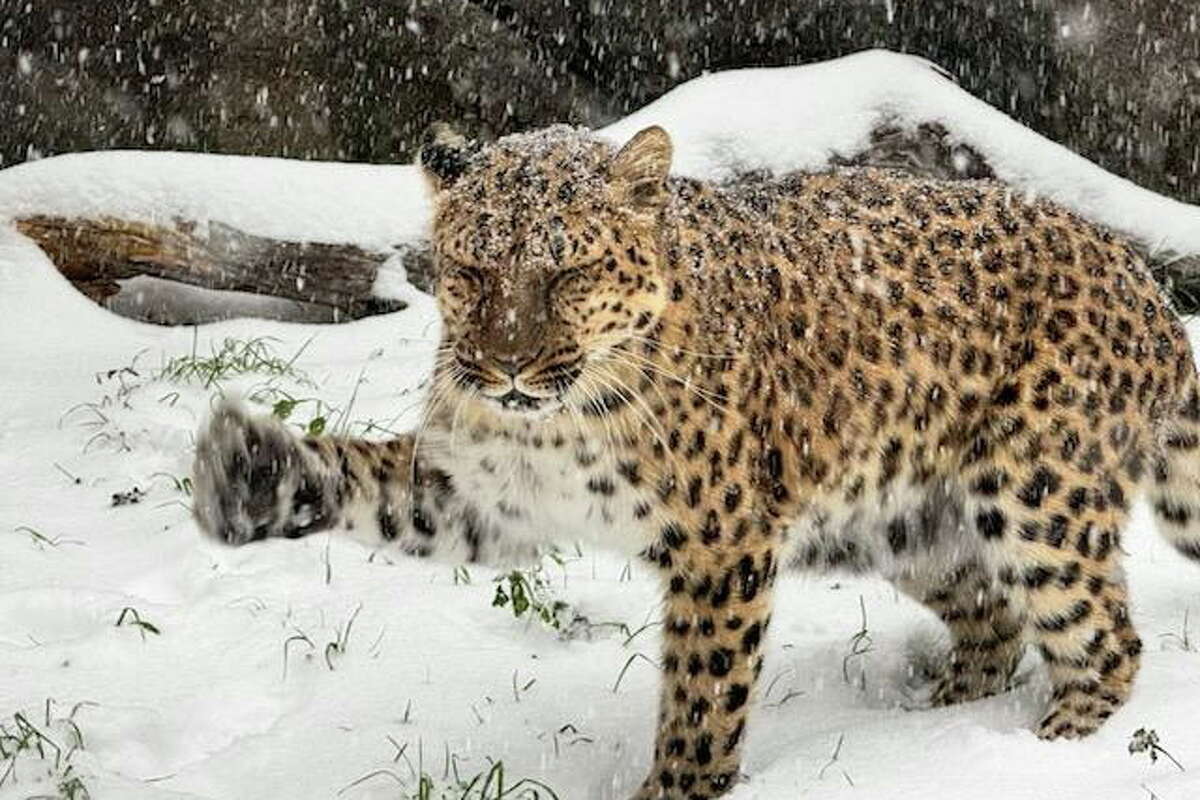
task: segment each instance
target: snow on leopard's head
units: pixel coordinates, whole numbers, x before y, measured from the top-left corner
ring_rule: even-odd
[[[442,351],[436,372],[446,386],[499,414],[544,415],[566,406],[582,407],[606,402],[619,390],[609,369],[624,347],[653,331],[666,301],[666,287],[660,271],[659,218],[668,198],[667,180],[672,150],[670,138],[659,126],[642,130],[618,151],[585,130],[562,125],[534,132],[511,135],[485,146],[468,141],[446,127],[435,128],[420,157],[434,192],[435,210],[432,235],[440,307],[444,318]]]

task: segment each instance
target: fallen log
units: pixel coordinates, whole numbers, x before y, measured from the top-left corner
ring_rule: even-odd
[[[381,265],[394,254],[420,268],[421,257],[400,249],[390,253],[369,251],[355,245],[284,241],[256,236],[217,221],[202,225],[178,219],[172,227],[110,217],[88,219],[36,215],[16,220],[16,229],[36,242],[67,279],[85,294],[103,305],[110,305],[121,289],[121,282],[144,276],[218,291],[247,292],[293,301],[303,310],[297,318],[311,319],[323,309],[332,320],[357,318],[405,308],[404,301],[376,297],[372,292]],[[149,312],[147,320],[177,324],[199,321],[186,318],[167,320]],[[273,316],[291,319],[284,305]]]

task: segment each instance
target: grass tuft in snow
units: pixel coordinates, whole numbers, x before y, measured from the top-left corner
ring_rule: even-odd
[[[296,397],[276,387],[269,387],[251,396],[256,401],[270,402],[273,416],[282,421],[288,421],[299,406],[313,405],[314,413],[307,423],[297,424],[301,431],[310,436],[318,436],[325,432],[329,418],[338,410],[320,398],[310,397]]]
[[[846,684],[851,684],[850,663],[868,654],[873,651],[873,643],[868,626],[864,599],[861,594],[859,598],[860,614],[860,628],[850,637],[848,650],[843,659],[842,668],[843,679]],[[866,669],[859,669],[859,687],[861,691],[866,691]]]
[[[1138,729],[1132,734],[1128,749],[1131,755],[1145,752],[1152,763],[1156,763],[1160,754],[1168,759],[1181,771],[1186,771],[1184,767],[1174,756],[1161,746],[1158,733],[1153,729],[1147,729],[1143,727]]]
[[[142,618],[137,610],[131,607],[124,607],[120,613],[115,623],[115,627],[120,627],[127,626],[137,628],[144,642],[147,633],[158,636],[161,635],[161,630],[154,624]]]
[[[292,645],[305,645],[308,649],[304,654],[305,660],[311,660],[312,654],[316,649],[316,645],[312,641],[307,634],[302,631],[295,629],[294,633],[286,638],[283,643],[283,657],[282,680],[286,680],[288,673],[289,654]]]
[[[205,388],[218,387],[223,380],[246,374],[261,374],[276,378],[287,378],[306,385],[314,385],[307,375],[295,367],[295,363],[312,341],[312,336],[289,358],[285,359],[275,353],[274,348],[279,340],[272,337],[258,337],[244,340],[227,336],[220,345],[211,347],[209,355],[198,354],[195,340],[190,354],[169,358],[156,377],[173,382],[198,384]]]
[[[537,620],[546,628],[556,631],[562,639],[573,639],[581,635],[588,638],[596,631],[602,629],[612,629],[626,636],[630,633],[628,627],[624,622],[594,622],[564,601],[554,597],[550,583],[539,568],[513,570],[496,578],[497,586],[492,603],[493,607],[510,607],[516,619]]]
[[[1196,647],[1190,636],[1190,627],[1189,623],[1190,609],[1185,608],[1183,616],[1182,626],[1179,632],[1170,631],[1159,635],[1160,639],[1164,640],[1164,644],[1167,642],[1172,642],[1181,650],[1185,652],[1194,652]]]
[[[354,623],[362,609],[361,602],[351,614],[344,626],[340,626],[335,630],[335,639],[327,643],[324,649],[324,659],[330,671],[335,671],[333,658],[345,655],[349,642]]]
[[[163,471],[158,471],[148,476],[152,480],[159,477],[164,478],[169,481],[174,490],[179,493],[189,497],[192,495],[194,486],[191,477],[185,475],[179,476]]]
[[[286,680],[289,669],[289,660],[294,650],[299,650],[303,661],[312,662],[318,652],[322,655],[325,664],[330,671],[336,671],[336,662],[347,654],[355,623],[362,609],[360,602],[350,614],[345,624],[334,627],[333,636],[321,649],[310,635],[299,628],[293,627],[290,635],[285,638],[282,648],[283,655],[282,680]],[[383,637],[383,630],[367,650],[374,657],[377,653],[378,646]]]
[[[536,619],[547,627],[560,632],[571,622],[570,606],[564,601],[554,597],[552,585],[539,565],[529,569],[516,569],[495,578],[497,584],[492,603],[493,608],[510,608],[515,618]]]
[[[289,420],[299,407],[312,406],[312,415],[307,423],[294,423],[305,435],[316,436],[328,432],[338,436],[347,436],[351,434],[351,426],[355,425],[362,429],[362,436],[375,431],[393,436],[399,435],[388,427],[379,425],[373,420],[352,420],[351,415],[357,401],[359,390],[366,381],[366,368],[360,371],[346,404],[341,408],[318,397],[298,397],[270,383],[250,393],[250,399],[256,402],[270,405],[273,416],[282,421]],[[301,383],[312,387],[311,380],[299,379]],[[371,358],[382,356],[382,350],[372,353]]]
[[[61,545],[66,544],[85,546],[84,542],[78,540],[65,538],[61,536],[49,536],[27,525],[19,525],[12,530],[16,533],[28,535],[33,543],[39,549],[44,550],[46,546],[56,548]]]
[[[557,632],[562,639],[573,639],[581,635],[590,638],[596,630],[611,629],[630,637],[629,626],[622,622],[612,621],[594,622],[567,603],[555,596],[554,587],[542,562],[530,568],[514,569],[495,578],[496,588],[492,602],[493,608],[510,608],[515,618],[538,622],[545,627]],[[461,573],[457,569],[454,574],[454,584],[470,584],[470,574],[464,568]],[[561,553],[551,552],[545,557],[562,567],[566,564]]]
[[[0,789],[27,781],[42,790],[30,796],[50,800],[90,800],[91,793],[71,762],[77,752],[84,749],[84,737],[74,718],[83,704],[76,704],[66,716],[56,716],[53,711],[54,701],[46,699],[42,723],[35,725],[24,712],[17,712],[0,724]],[[43,787],[49,783],[49,792]]]
[[[82,485],[83,481],[79,476],[75,475],[69,471],[60,464],[54,461],[53,467],[69,479],[73,485]]]
[[[488,768],[472,775],[461,775],[457,758],[448,753],[442,778],[435,778],[421,768],[407,764],[415,778],[407,781],[390,769],[376,770],[361,777],[341,790],[340,794],[367,782],[388,778],[400,788],[396,800],[559,800],[559,796],[547,785],[535,779],[525,778],[510,782],[502,761],[491,761]],[[403,758],[407,761],[406,745],[399,748],[394,761]]]
[[[822,780],[829,769],[838,764],[841,752],[845,739],[845,733],[840,733],[833,751],[829,760],[821,769],[818,773],[818,779]],[[853,780],[846,770],[838,766],[838,770],[849,786],[853,788],[855,785]]]
[[[661,670],[661,666],[652,659],[640,652],[636,652],[628,658],[618,674],[618,675],[610,691],[614,694],[618,693],[620,685],[632,665],[639,660],[648,664],[655,670]]]

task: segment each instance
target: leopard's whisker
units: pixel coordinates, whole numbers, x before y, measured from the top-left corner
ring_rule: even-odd
[[[627,398],[631,411],[638,415],[642,423],[654,436],[663,450],[665,458],[678,467],[678,461],[667,440],[665,431],[643,399],[622,382],[614,376],[609,374],[598,365],[592,365],[591,377],[608,386],[614,393]]]

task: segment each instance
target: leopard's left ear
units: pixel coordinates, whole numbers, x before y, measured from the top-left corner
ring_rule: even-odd
[[[615,156],[609,168],[609,177],[613,187],[623,201],[642,211],[656,210],[667,199],[666,180],[670,169],[673,150],[670,137],[664,129],[658,126],[651,126],[637,133]]]
[[[470,159],[479,149],[479,144],[466,138],[447,123],[435,122],[425,131],[424,142],[419,154],[419,161],[428,179],[435,190],[440,191],[447,188],[466,172]]]

